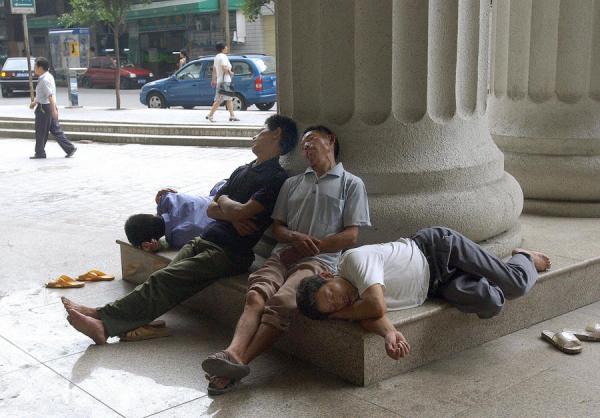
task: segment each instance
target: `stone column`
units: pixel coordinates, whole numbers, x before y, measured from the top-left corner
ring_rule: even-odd
[[[516,177],[524,191],[526,211],[539,214],[584,217],[600,217],[600,0],[500,0],[494,2],[493,39],[492,93],[489,99],[491,133],[498,146],[505,152],[506,170]]]
[[[277,40],[279,111],[296,119],[302,127],[316,123],[328,125],[339,135],[342,161],[346,169],[361,177],[366,182],[374,228],[361,235],[364,242],[391,240],[410,235],[421,227],[439,225],[455,228],[476,241],[490,240],[496,243],[495,251],[503,253],[521,240],[517,220],[522,208],[522,193],[518,184],[503,168],[503,156],[490,137],[486,118],[489,0],[279,0],[277,4]],[[286,162],[288,167],[299,168],[297,155]]]

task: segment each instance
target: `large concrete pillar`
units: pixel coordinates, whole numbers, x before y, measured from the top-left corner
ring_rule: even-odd
[[[522,209],[522,193],[518,184],[503,168],[503,156],[490,137],[486,117],[489,0],[279,0],[277,4],[277,51],[280,112],[293,117],[302,125],[325,123],[338,133],[342,150],[341,159],[348,170],[362,177],[367,186],[374,229],[362,235],[365,242],[392,240],[409,235],[424,226],[444,225],[457,229],[476,241],[490,240],[496,243],[495,251],[504,252],[520,241],[517,219]],[[288,161],[288,166],[295,166],[295,161]]]
[[[493,38],[492,92],[489,102],[490,128],[494,139],[505,154],[506,168],[520,183],[525,195],[525,210],[532,213],[566,216],[600,217],[600,0],[500,0],[494,2]]]

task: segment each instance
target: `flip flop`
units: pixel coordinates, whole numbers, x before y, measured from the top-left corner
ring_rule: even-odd
[[[161,320],[155,321],[137,328],[126,333],[120,335],[120,341],[129,342],[133,342],[146,340],[150,339],[159,338],[170,336],[170,330],[166,326],[165,322]]]
[[[219,388],[213,385],[212,380],[215,376],[209,376],[208,374],[204,376],[209,380],[208,391],[208,395],[212,396],[216,396],[224,394],[234,389],[239,385],[240,381],[235,379],[230,379],[230,381],[224,388]]]
[[[96,269],[92,269],[86,273],[78,276],[78,281],[88,282],[105,281],[109,281],[114,280],[115,276],[107,274],[101,271]]]
[[[247,365],[239,364],[225,351],[220,351],[210,355],[202,363],[202,368],[211,376],[215,376],[226,377],[231,379],[238,380],[246,376],[250,373],[250,367]]]
[[[65,275],[62,275],[57,278],[53,280],[46,283],[45,286],[47,288],[82,288],[85,284],[77,281],[70,277]]]
[[[582,349],[581,341],[572,333],[563,331],[563,332],[556,333],[549,331],[544,330],[541,334],[542,338],[554,346],[561,351],[567,354],[577,354],[581,353]]]
[[[564,332],[569,332],[576,336],[579,340],[583,341],[596,342],[600,342],[600,322],[595,324],[591,324],[586,326],[585,330],[564,330]]]

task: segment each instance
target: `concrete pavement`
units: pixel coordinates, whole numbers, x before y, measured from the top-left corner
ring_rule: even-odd
[[[48,154],[62,157],[34,161],[26,159],[33,147],[31,140],[1,139],[0,193],[3,197],[0,213],[2,263],[0,267],[0,417],[57,416],[139,417],[154,414],[164,417],[300,416],[439,417],[544,417],[597,416],[600,405],[597,371],[600,366],[600,344],[586,343],[582,355],[566,356],[539,339],[541,329],[562,329],[600,321],[600,303],[593,304],[366,388],[355,387],[303,363],[273,352],[252,363],[252,374],[236,392],[214,399],[206,396],[206,383],[199,365],[205,355],[225,346],[230,334],[207,319],[180,307],[164,317],[174,334],[168,338],[137,343],[114,343],[99,348],[70,328],[58,298],[64,295],[95,307],[126,293],[131,286],[120,280],[118,250],[113,239],[123,237],[122,225],[129,213],[154,211],[153,197],[156,190],[167,185],[189,193],[205,193],[213,183],[252,158],[250,150],[128,145],[83,144],[74,159],[63,159],[55,142],[48,143]],[[598,242],[575,243],[560,238],[561,231],[597,230],[598,220],[536,218],[523,224],[529,234],[539,232],[539,239],[558,247],[564,241],[573,257],[578,253],[598,253]],[[60,274],[76,275],[95,267],[118,275],[114,282],[87,284],[84,288],[60,291],[42,288],[43,282]]]

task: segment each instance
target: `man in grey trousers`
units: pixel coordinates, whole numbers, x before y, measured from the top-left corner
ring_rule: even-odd
[[[49,63],[46,58],[38,57],[35,63],[35,73],[38,77],[38,83],[36,87],[35,99],[30,104],[31,109],[35,108],[35,132],[36,138],[35,153],[30,159],[42,159],[46,158],[45,147],[49,133],[52,133],[60,146],[66,154],[66,158],[72,157],[77,149],[66,137],[58,121],[58,109],[56,99],[56,87],[54,78],[49,71]]]
[[[483,319],[499,315],[506,299],[515,299],[525,295],[535,284],[539,272],[548,269],[551,263],[547,256],[539,252],[517,248],[510,259],[505,262],[457,232],[443,227],[421,229],[411,239],[401,238],[393,242],[363,246],[346,251],[342,257],[338,268],[339,276],[316,275],[305,279],[300,283],[297,293],[297,306],[302,313],[312,319],[338,319],[358,321],[365,330],[381,335],[384,339],[387,354],[394,360],[404,356],[411,350],[408,342],[387,317],[386,312],[410,308],[421,305],[429,297],[439,297],[465,313],[473,313]]]

